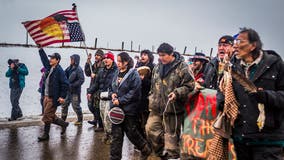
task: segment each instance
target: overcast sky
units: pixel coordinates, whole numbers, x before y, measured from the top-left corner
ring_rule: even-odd
[[[264,45],[264,49],[271,49],[275,50],[284,58],[284,47],[283,43],[284,31],[284,0],[198,0],[142,0],[138,1],[130,0],[79,0],[75,1],[63,0],[0,0],[0,17],[1,21],[0,42],[19,43],[25,43],[25,35],[26,31],[21,22],[28,20],[40,19],[60,10],[69,9],[73,8],[71,5],[74,1],[78,7],[78,12],[82,27],[86,36],[86,42],[88,46],[93,46],[95,37],[98,37],[98,47],[120,48],[122,40],[126,42],[126,48],[130,48],[130,41],[134,40],[134,47],[138,48],[139,43],[144,48],[151,49],[153,44],[156,48],[160,43],[167,42],[173,45],[178,51],[183,52],[184,46],[188,46],[187,53],[193,53],[196,45],[199,52],[202,51],[209,55],[210,47],[214,48],[214,56],[216,53],[216,48],[219,37],[226,34],[234,35],[239,31],[239,27],[250,27],[255,29],[259,33]],[[28,40],[33,43],[31,38]],[[9,53],[0,53],[4,55]]]

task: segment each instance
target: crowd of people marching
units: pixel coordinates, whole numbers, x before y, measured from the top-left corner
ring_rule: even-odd
[[[80,105],[81,101],[81,87],[85,80],[85,76],[90,77],[91,81],[87,92],[88,108],[93,115],[94,119],[87,122],[95,127],[95,132],[104,132],[103,143],[110,145],[110,160],[118,160],[122,158],[122,147],[125,134],[140,152],[141,150],[141,159],[146,159],[151,154],[164,159],[180,159],[180,139],[185,108],[190,93],[206,88],[217,90],[217,108],[231,123],[229,124],[231,131],[230,136],[233,140],[238,160],[277,159],[283,159],[284,133],[284,62],[275,51],[262,49],[262,43],[258,34],[255,30],[243,27],[235,37],[227,35],[221,37],[218,42],[218,52],[216,57],[209,59],[204,53],[198,52],[186,61],[182,55],[175,51],[173,46],[167,43],[163,43],[157,48],[158,64],[154,65],[154,57],[152,52],[148,50],[141,51],[140,57],[136,64],[127,52],[118,53],[116,63],[114,53],[97,50],[95,54],[95,63],[90,62],[93,55],[89,54],[83,70],[80,66],[80,56],[76,54],[70,56],[70,66],[64,71],[60,65],[61,56],[58,52],[47,56],[44,50],[40,48],[39,53],[43,66],[40,87],[42,110],[44,126],[43,134],[37,138],[39,142],[49,140],[49,131],[52,123],[62,127],[61,135],[64,135],[69,124],[66,120],[68,113],[68,107],[71,103],[77,117],[76,125],[82,125],[83,118],[82,109]],[[18,103],[25,84],[25,78],[28,74],[28,70],[24,63],[12,59],[8,60],[9,67],[6,76],[10,78],[12,113],[9,121],[20,119],[24,116]],[[209,154],[211,159],[226,159],[218,154],[216,146]],[[61,117],[55,115],[58,106],[62,106]],[[231,99],[236,100],[237,108],[232,108]],[[230,88],[231,85],[234,90],[229,94]],[[228,74],[233,78],[229,82]],[[243,81],[250,85],[246,86]],[[192,157],[193,160],[199,157]]]

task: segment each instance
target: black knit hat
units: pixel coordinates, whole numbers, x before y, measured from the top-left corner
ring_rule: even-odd
[[[100,49],[98,49],[95,54],[96,55],[100,55],[98,56],[104,57],[104,52]]]
[[[8,59],[8,64],[10,65],[15,62],[11,59]]]

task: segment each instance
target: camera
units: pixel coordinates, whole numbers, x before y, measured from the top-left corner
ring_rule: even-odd
[[[19,60],[17,59],[8,59],[8,64],[10,67],[13,62],[15,66],[15,69],[19,67],[18,66]]]
[[[9,66],[13,63],[15,62],[11,59],[8,59],[8,64]]]

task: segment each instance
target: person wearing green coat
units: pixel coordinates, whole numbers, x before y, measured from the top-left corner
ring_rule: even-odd
[[[174,52],[172,46],[166,43],[162,43],[156,52],[159,54],[159,62],[154,68],[152,72],[151,88],[150,92],[149,101],[149,109],[150,113],[147,121],[146,128],[146,132],[147,138],[150,142],[152,146],[156,156],[160,157],[163,159],[176,159],[180,157],[180,149],[179,145],[180,137],[180,133],[183,116],[185,109],[184,105],[189,93],[194,90],[194,79],[192,73],[189,68],[184,59],[178,52]]]
[[[10,59],[9,58],[8,63],[9,66],[5,76],[9,78],[9,79],[10,95],[10,100],[12,105],[12,109],[11,116],[8,120],[9,121],[20,119],[23,117],[22,111],[19,105],[19,100],[21,96],[23,90],[25,86],[25,76],[27,76],[29,72],[25,64],[21,63],[19,63],[19,60],[15,59],[14,60]]]

